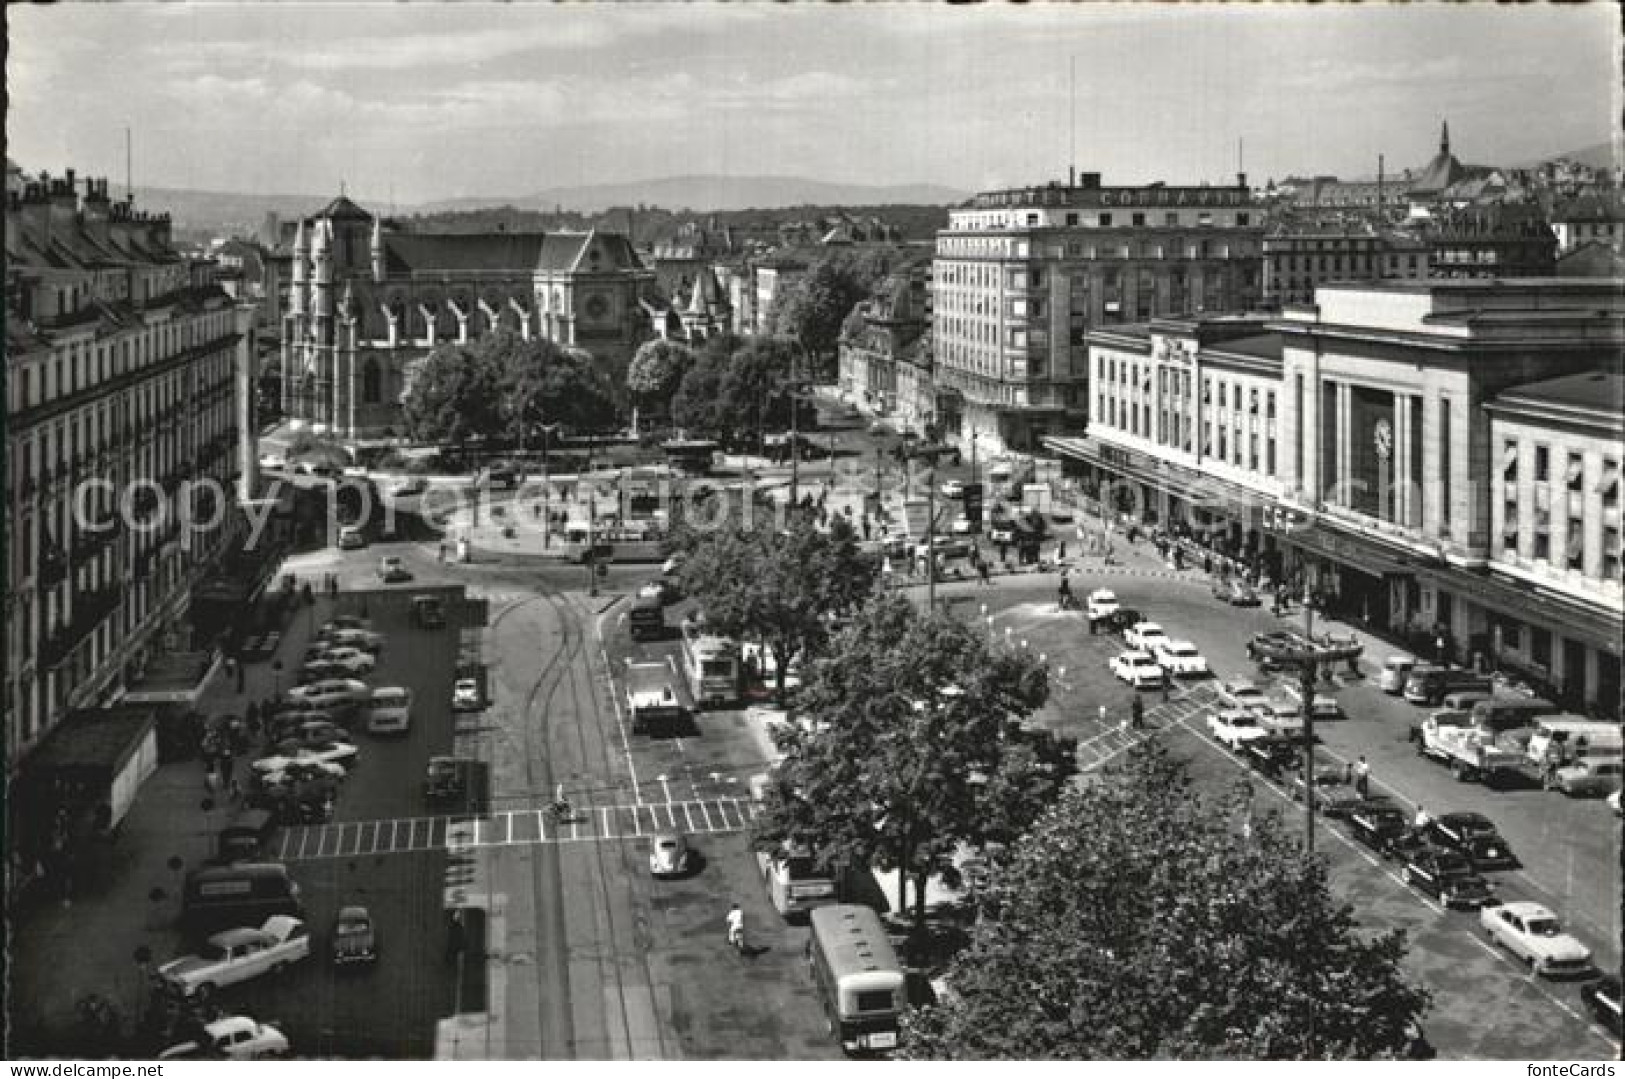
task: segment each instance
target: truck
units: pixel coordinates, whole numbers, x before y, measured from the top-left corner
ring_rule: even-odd
[[[680,724],[684,714],[684,709],[676,690],[676,673],[669,661],[651,661],[647,662],[629,662],[626,669],[625,688],[627,711],[633,733],[649,733],[656,730],[668,730]]]
[[[1524,778],[1552,789],[1558,789],[1558,772],[1580,765],[1618,764],[1622,756],[1622,734],[1617,724],[1570,714],[1556,714],[1538,718],[1526,739],[1517,739],[1524,745],[1517,769]]]
[[[659,593],[640,593],[633,600],[627,618],[630,634],[634,640],[659,640],[665,636],[666,628],[663,605]]]
[[[1480,781],[1491,787],[1500,785],[1521,771],[1522,754],[1517,747],[1517,731],[1498,732],[1480,722],[1462,722],[1462,713],[1446,711],[1432,715],[1421,724],[1419,752],[1449,767],[1460,782]]]

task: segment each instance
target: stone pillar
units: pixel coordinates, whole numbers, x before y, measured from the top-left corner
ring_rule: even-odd
[[[238,500],[243,503],[254,497],[258,487],[258,430],[256,400],[258,381],[258,355],[255,322],[255,305],[239,304],[235,309],[236,330],[238,335],[235,357],[235,401],[238,432]],[[286,400],[287,371],[285,366],[282,378],[283,396]],[[283,342],[283,357],[287,354],[286,341]]]
[[[418,311],[424,320],[426,333],[425,344],[432,349],[436,343],[437,321],[437,313],[426,304],[418,304]]]
[[[1394,412],[1394,444],[1389,463],[1390,481],[1393,489],[1392,508],[1392,520],[1396,523],[1409,527],[1411,523],[1409,515],[1411,462],[1411,421],[1410,396],[1396,393],[1393,400]]]
[[[1339,382],[1335,384],[1334,482],[1337,489],[1336,504],[1347,508],[1352,502],[1350,484],[1352,473],[1351,452],[1352,448],[1349,426],[1351,415],[1351,389],[1348,383]]]

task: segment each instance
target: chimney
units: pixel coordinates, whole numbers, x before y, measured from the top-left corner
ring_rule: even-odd
[[[1244,189],[1248,188],[1247,178],[1247,174],[1244,172],[1237,172],[1237,187]]]
[[[1085,189],[1098,189],[1101,185],[1101,174],[1094,172],[1085,172],[1081,174],[1080,182],[1081,187]]]
[[[25,183],[21,195],[20,215],[23,226],[28,231],[35,234],[37,241],[43,246],[49,246],[51,231],[51,219],[49,201],[46,193],[49,180],[48,176],[42,173],[39,180]]]
[[[78,209],[74,170],[68,169],[63,179],[51,181],[49,193],[49,210],[51,233],[54,238],[66,242],[76,229]]]
[[[1069,174],[1068,187],[1076,187],[1076,164],[1069,166]]]
[[[86,191],[83,201],[83,213],[86,232],[99,243],[107,244],[109,236],[109,202],[107,194],[107,179],[87,180]]]

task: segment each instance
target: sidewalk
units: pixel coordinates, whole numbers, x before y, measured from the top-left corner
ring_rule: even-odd
[[[216,808],[207,812],[201,808],[207,794],[201,762],[190,760],[162,764],[141,788],[122,826],[121,834],[70,902],[40,901],[14,921],[10,954],[11,1046],[14,1054],[83,1056],[89,1051],[80,1034],[75,1002],[92,992],[110,1000],[119,1013],[123,1035],[133,1034],[145,1001],[146,977],[135,961],[137,948],[147,947],[155,964],[180,954],[181,934],[174,928],[185,874],[211,856],[214,835],[236,811],[226,796],[215,796]],[[244,714],[248,703],[273,695],[275,678],[269,659],[244,665],[245,692],[236,692],[236,680],[220,674],[206,688],[196,708],[205,715]],[[277,652],[286,667],[294,668],[312,628],[328,618],[334,601],[319,595],[313,608],[294,613]]]

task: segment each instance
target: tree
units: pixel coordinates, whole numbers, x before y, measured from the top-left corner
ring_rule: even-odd
[[[671,408],[673,423],[695,435],[716,436],[725,432],[720,406],[721,384],[727,368],[728,356],[711,349],[701,351],[684,375],[673,397]]]
[[[678,389],[685,373],[695,361],[694,352],[683,344],[664,340],[652,340],[642,345],[633,356],[627,375],[627,387],[635,404],[669,410],[671,399]],[[633,423],[634,432],[639,427],[635,411]]]
[[[686,592],[697,599],[709,626],[726,635],[761,642],[772,654],[777,667],[779,696],[784,697],[787,671],[792,660],[799,656],[803,667],[825,647],[830,637],[830,616],[850,612],[872,591],[876,570],[874,560],[861,552],[850,528],[841,523],[827,532],[820,531],[807,514],[792,514],[785,529],[772,528],[772,509],[760,504],[749,521],[731,521],[715,532],[688,531],[676,544],[687,553],[678,574]]]
[[[824,357],[833,353],[837,347],[842,324],[853,307],[867,295],[869,287],[853,269],[849,261],[835,255],[819,261],[804,275],[795,281],[781,294],[774,297],[769,323],[776,333],[797,340],[815,357]]]
[[[924,1059],[1049,1058],[1092,1059],[1216,1058],[1255,1059],[1366,1059],[1403,1053],[1430,996],[1404,977],[1404,931],[1362,938],[1348,906],[1333,903],[1323,860],[1307,856],[1274,814],[1254,819],[1247,783],[1216,799],[1195,796],[1183,766],[1154,744],[1133,751],[1124,763],[1067,792],[1017,847],[979,896],[983,916],[949,973],[952,997],[908,1016],[907,1053]]]
[[[775,736],[786,760],[775,770],[758,837],[765,844],[792,838],[809,843],[825,864],[843,863],[899,870],[898,909],[907,910],[907,884],[913,881],[915,930],[923,929],[925,880],[934,872],[956,877],[950,858],[961,844],[981,845],[1013,843],[1059,795],[1075,768],[1073,743],[1024,723],[1048,696],[1046,668],[1032,653],[993,645],[979,630],[941,611],[923,614],[905,599],[890,595],[874,599],[804,676],[798,703],[804,722],[781,729]]]
[[[403,402],[403,416],[410,437],[416,442],[450,444],[463,451],[471,440],[499,435],[504,425],[501,402],[502,394],[498,371],[477,344],[449,344],[438,346],[421,362]]]

